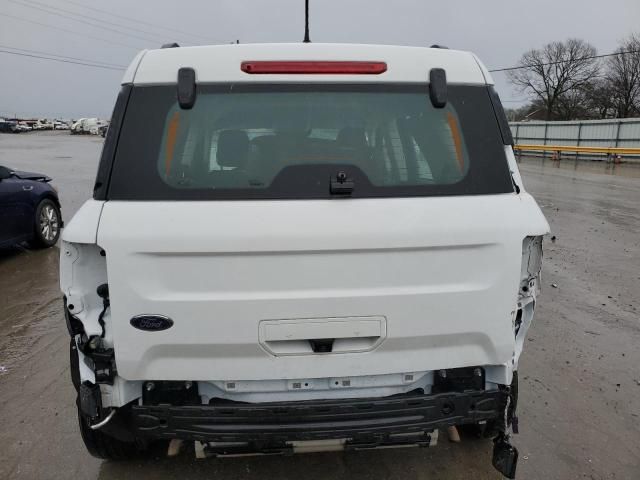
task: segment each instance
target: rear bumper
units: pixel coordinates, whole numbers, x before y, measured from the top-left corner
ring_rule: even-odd
[[[131,412],[137,435],[154,438],[176,438],[206,442],[240,442],[249,446],[256,451],[265,451],[286,446],[287,442],[317,440],[346,439],[346,447],[391,445],[401,443],[421,443],[417,439],[438,428],[494,419],[503,416],[507,393],[503,391],[489,391],[479,390],[461,393],[419,394],[414,393],[381,398],[301,401],[252,404],[236,402],[226,402],[214,405],[190,406],[133,406]]]

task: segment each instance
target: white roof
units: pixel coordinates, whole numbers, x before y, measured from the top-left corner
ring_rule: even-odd
[[[474,54],[469,52],[435,48],[379,45],[298,43],[294,44],[238,44],[171,48],[141,51],[135,58],[125,73],[122,83],[147,84],[176,84],[178,68],[191,66],[196,72],[197,82],[303,82],[307,83],[318,82],[326,83],[335,82],[427,82],[430,68],[443,68],[446,72],[448,83],[481,84],[494,84],[490,74]],[[259,75],[244,73],[240,68],[241,62],[253,60],[276,60],[357,61],[383,61],[387,63],[387,72],[376,75]]]

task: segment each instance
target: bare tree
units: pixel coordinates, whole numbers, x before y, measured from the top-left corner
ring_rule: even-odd
[[[506,109],[505,112],[509,121],[543,120],[546,118],[546,111],[544,105],[538,100],[535,101],[517,108]]]
[[[636,115],[640,113],[640,36],[632,34],[629,38],[625,39],[616,51],[617,55],[610,57],[607,62],[607,68],[606,77],[612,88],[615,101],[616,114],[620,118],[624,118]]]
[[[546,45],[541,49],[530,50],[523,55],[519,63],[520,68],[508,71],[507,74],[511,82],[525,92],[540,100],[545,106],[547,121],[555,118],[558,114],[557,110],[559,100],[573,90],[578,90],[585,86],[599,71],[599,65],[593,57],[596,55],[596,49],[588,43],[579,39],[570,39],[564,42],[553,42]]]
[[[588,85],[584,85],[583,87],[572,89],[559,96],[554,107],[555,111],[554,116],[554,120],[571,120],[588,118],[590,116],[589,101],[589,97],[588,96],[590,89]]]
[[[606,78],[599,78],[590,83],[585,89],[586,103],[589,113],[588,117],[599,119],[603,119],[616,117],[617,113],[614,89],[611,82]]]

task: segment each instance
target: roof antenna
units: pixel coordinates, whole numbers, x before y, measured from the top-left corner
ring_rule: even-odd
[[[304,38],[303,43],[311,43],[309,36],[309,0],[305,0],[305,34]]]

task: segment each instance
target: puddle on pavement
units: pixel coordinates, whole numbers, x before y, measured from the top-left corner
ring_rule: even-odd
[[[58,284],[58,261],[59,251],[57,247],[45,250],[30,250],[20,247],[0,250],[0,331],[0,376],[10,371],[13,365],[43,337],[56,328],[56,323],[61,321],[60,295]]]

